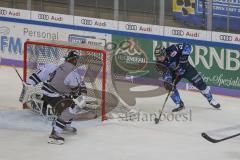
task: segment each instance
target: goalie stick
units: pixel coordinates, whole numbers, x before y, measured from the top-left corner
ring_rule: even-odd
[[[22,82],[23,83],[25,83],[19,73],[17,69],[13,66],[13,68],[17,74],[19,78]]]
[[[26,84],[21,76],[15,66],[12,66],[12,67],[15,71],[22,83],[22,87],[25,88],[26,86]],[[21,103],[23,99],[22,95],[24,94],[24,90],[23,88],[21,95],[19,99],[19,100]],[[23,107],[25,109],[27,109],[28,108],[24,102]]]
[[[26,86],[26,84],[21,76],[15,66],[12,66],[12,67],[15,71],[22,83],[23,88],[27,87]],[[23,98],[22,100],[23,97],[22,96],[24,93],[23,94],[24,88],[19,99],[20,102],[22,102]],[[26,108],[24,109],[28,108],[24,106],[23,108]]]
[[[240,133],[235,134],[221,139],[215,139],[211,137],[208,135],[206,135],[208,134],[203,132],[202,134],[201,134],[203,138],[204,138],[208,141],[214,143],[218,143],[229,139],[234,138],[238,136],[240,136]]]

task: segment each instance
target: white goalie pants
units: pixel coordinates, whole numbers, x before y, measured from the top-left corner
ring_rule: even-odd
[[[72,122],[75,112],[75,110],[71,107],[67,107],[60,115],[57,119],[53,127],[54,127],[54,130],[59,133],[62,133],[63,129],[68,125],[70,126]]]

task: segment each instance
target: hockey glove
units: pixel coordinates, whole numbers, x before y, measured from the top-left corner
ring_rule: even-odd
[[[186,70],[184,68],[180,67],[176,70],[175,74],[178,76],[180,76],[184,74]]]
[[[174,85],[173,84],[168,82],[164,82],[164,86],[166,90],[171,91],[174,89]]]
[[[168,72],[170,71],[166,72],[163,74],[163,78],[165,81],[164,80],[164,85],[165,89],[170,91],[173,90],[174,86],[172,84],[172,76],[170,72]]]

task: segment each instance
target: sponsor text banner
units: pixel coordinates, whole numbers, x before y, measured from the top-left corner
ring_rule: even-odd
[[[31,11],[31,19],[39,21],[49,22],[54,23],[69,24],[73,25],[73,16],[69,15],[59,14],[51,13],[43,12]]]
[[[91,18],[87,17],[83,17],[75,16],[74,19],[74,24],[80,26],[91,27],[105,29],[117,30],[118,28],[118,23],[117,21],[102,19]]]
[[[161,35],[163,35],[163,27],[161,26],[146,24],[137,23],[127,22],[119,21],[119,30],[122,31],[132,32],[148,34]]]
[[[29,11],[17,9],[7,8],[0,7],[0,16],[5,17],[15,18],[26,19],[30,19],[30,13]]]
[[[210,41],[211,40],[208,32],[207,31],[199,30],[188,29],[182,28],[168,27],[164,27],[164,35],[167,36],[180,38],[184,38],[200,40],[206,40]]]

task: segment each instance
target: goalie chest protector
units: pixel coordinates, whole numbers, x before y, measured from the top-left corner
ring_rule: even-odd
[[[77,87],[75,86],[71,86],[71,84],[67,85],[64,82],[64,81],[69,74],[77,68],[69,62],[66,62],[57,67],[57,69],[53,72],[51,73],[48,82],[48,84],[56,89],[58,93],[63,94],[70,94],[72,92],[71,87]],[[74,78],[73,76],[72,78]]]

